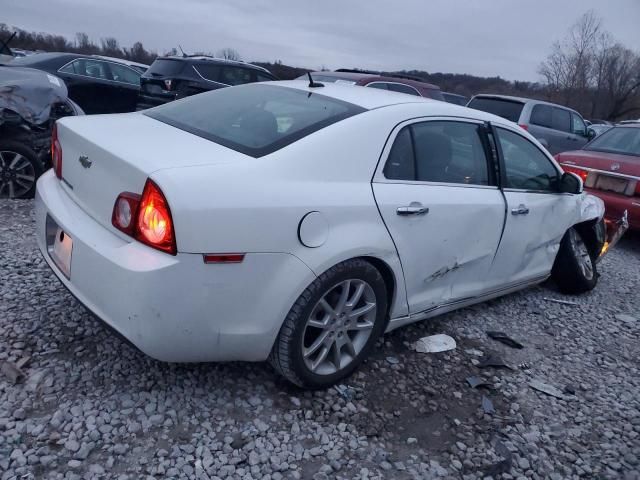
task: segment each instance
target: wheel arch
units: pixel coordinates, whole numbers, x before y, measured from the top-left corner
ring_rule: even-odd
[[[605,242],[606,231],[603,220],[596,218],[577,223],[572,226],[580,235],[594,260],[598,258]]]
[[[389,320],[389,315],[397,294],[397,283],[394,272],[390,265],[383,260],[379,258],[371,256],[361,256],[359,257],[355,257],[371,263],[380,273],[384,280],[388,298],[387,299],[387,324]]]

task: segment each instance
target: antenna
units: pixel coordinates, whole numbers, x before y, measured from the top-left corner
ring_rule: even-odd
[[[308,87],[311,88],[315,88],[324,87],[324,84],[322,83],[314,82],[314,81],[311,75],[311,72],[307,72],[308,77],[309,79],[309,83]]]
[[[188,56],[184,51],[181,46],[182,45],[178,45],[183,57],[187,57]]]

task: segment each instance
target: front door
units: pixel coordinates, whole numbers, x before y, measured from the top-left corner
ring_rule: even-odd
[[[486,289],[484,284],[498,245],[504,221],[505,206],[502,194],[497,187],[493,168],[489,168],[486,129],[482,124],[463,120],[442,120],[415,121],[397,127],[386,148],[373,182],[373,191],[383,219],[394,241],[401,261],[405,279],[409,312],[417,313],[458,299],[472,297]]]
[[[556,257],[560,242],[566,230],[566,224],[557,220],[573,216],[571,211],[578,207],[573,194],[559,193],[559,183],[562,173],[546,154],[526,138],[515,131],[499,127],[494,129],[502,159],[501,169],[504,194],[507,202],[507,212],[505,228],[496,257],[489,274],[490,288],[520,283],[549,275]]]

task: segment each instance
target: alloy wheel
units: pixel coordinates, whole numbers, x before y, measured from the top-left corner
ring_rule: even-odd
[[[11,151],[0,151],[0,198],[18,198],[31,190],[36,180],[36,173],[33,164],[24,155]]]
[[[592,260],[588,250],[580,235],[573,229],[571,229],[569,237],[572,248],[576,256],[576,259],[581,272],[586,279],[590,280],[593,278],[594,272]]]
[[[377,304],[374,290],[366,281],[358,279],[349,279],[341,282],[329,289],[316,304],[307,320],[302,337],[302,352],[305,364],[309,370],[318,375],[330,375],[343,369],[351,363],[365,347],[374,327],[377,313]]]

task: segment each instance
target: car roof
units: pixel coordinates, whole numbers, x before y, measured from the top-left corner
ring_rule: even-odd
[[[255,69],[266,72],[272,75],[266,68],[243,61],[226,59],[203,55],[190,55],[186,56],[172,55],[166,55],[168,56],[157,57],[156,60],[166,60],[164,59],[183,61],[191,63],[212,62],[210,63],[229,65],[237,65]]]
[[[316,71],[310,73],[313,75],[320,75],[330,77],[335,77],[339,79],[347,79],[355,81],[353,82],[364,81],[372,82],[375,81],[380,81],[404,84],[416,87],[419,87],[440,90],[440,88],[436,85],[423,81],[414,80],[399,76],[392,76],[363,72],[337,71]]]
[[[571,108],[566,106],[554,103],[541,100],[522,97],[513,96],[497,94],[478,94],[473,97],[472,100],[476,98],[492,98],[524,103],[529,103],[542,104],[560,108],[568,110],[573,112],[578,113],[578,112]]]
[[[131,61],[130,60],[122,59],[115,57],[106,56],[100,55],[91,55],[91,57],[105,60],[130,66],[135,66],[147,69],[149,68],[149,65]]]
[[[21,65],[29,65],[46,64],[52,61],[58,60],[64,62],[85,58],[90,59],[98,59],[131,66],[132,65],[148,68],[148,65],[146,65],[117,58],[98,55],[89,55],[77,53],[65,52],[37,52],[25,57],[21,57],[19,63]]]
[[[289,80],[284,81],[269,82],[269,84],[296,89],[327,96],[371,110],[395,105],[410,104],[423,104],[425,108],[425,116],[444,116],[469,118],[484,121],[489,121],[503,125],[514,125],[501,117],[485,112],[449,103],[418,96],[409,95],[402,93],[379,89],[369,88],[355,88],[351,85],[326,82],[324,87],[309,87],[309,82],[304,80]]]

